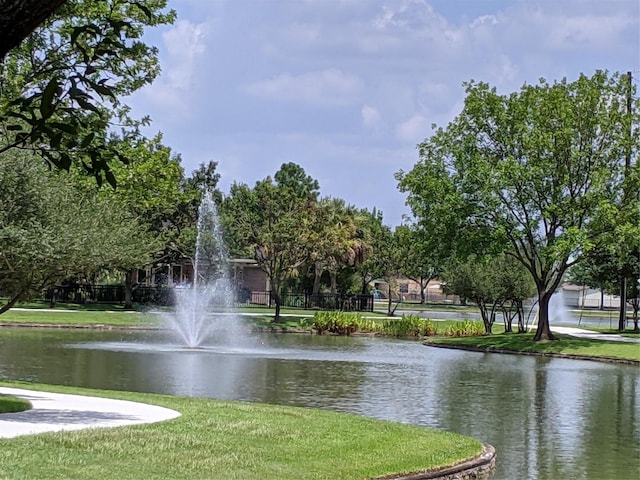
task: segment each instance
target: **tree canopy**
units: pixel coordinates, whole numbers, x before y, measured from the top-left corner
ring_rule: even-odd
[[[126,140],[139,138],[139,127],[149,119],[132,119],[124,98],[143,86],[152,82],[160,71],[156,47],[147,46],[141,39],[146,28],[173,22],[176,13],[165,10],[167,0],[150,0],[143,2],[128,0],[106,0],[98,2],[87,0],[67,0],[49,16],[29,35],[6,54],[0,69],[0,153],[17,147],[31,150],[41,156],[52,166],[67,170],[75,162],[95,177],[99,184],[105,179],[115,186],[115,178],[109,167],[112,160],[127,161],[126,155],[118,147],[122,144],[114,139],[114,135]]]
[[[154,239],[148,236],[144,227],[120,204],[97,196],[95,185],[88,189],[70,175],[63,176],[48,170],[46,166],[25,152],[0,154],[0,290],[7,301],[0,308],[0,314],[17,302],[71,277],[84,277],[99,269],[117,266],[132,268],[147,263],[154,248]]]
[[[7,53],[18,45],[39,25],[55,11],[66,0],[4,0],[0,5],[0,62]]]
[[[536,339],[552,338],[548,314],[549,299],[560,283],[567,268],[579,260],[586,252],[605,241],[618,212],[637,207],[623,193],[624,182],[635,175],[625,176],[625,154],[637,158],[638,132],[629,128],[632,122],[637,124],[637,107],[632,115],[626,109],[629,87],[624,76],[599,71],[590,77],[583,75],[571,83],[565,79],[551,84],[541,79],[538,85],[524,85],[519,92],[502,95],[485,83],[469,82],[466,86],[467,95],[462,112],[445,128],[438,129],[433,136],[420,145],[420,159],[410,172],[398,172],[400,188],[409,194],[408,202],[420,222],[425,212],[444,210],[431,205],[452,205],[460,215],[456,218],[446,210],[439,221],[462,227],[460,238],[478,239],[478,250],[493,245],[515,257],[530,273],[536,285],[540,310]],[[424,189],[417,178],[429,178]]]
[[[275,175],[276,181],[269,177],[257,182],[252,189],[244,184],[234,183],[231,187],[229,196],[225,198],[221,208],[225,224],[225,231],[231,239],[231,252],[242,253],[255,259],[261,269],[268,277],[275,303],[275,320],[279,321],[282,288],[285,280],[298,273],[299,267],[309,260],[317,234],[313,229],[312,222],[316,206],[317,182],[306,175],[301,167],[294,164],[284,164]]]

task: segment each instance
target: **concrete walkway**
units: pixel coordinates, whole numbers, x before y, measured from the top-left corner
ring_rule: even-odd
[[[640,338],[636,337],[627,337],[617,334],[602,333],[594,331],[577,328],[569,327],[551,326],[551,331],[578,337],[602,340],[623,342],[636,343],[640,343]]]
[[[96,397],[54,393],[4,387],[0,387],[0,394],[8,394],[27,399],[31,402],[33,408],[26,411],[14,413],[3,413],[0,417],[0,437],[9,438],[23,435],[66,430],[76,430],[88,428],[98,428],[151,423],[172,419],[180,416],[180,412],[158,406],[129,401]]]

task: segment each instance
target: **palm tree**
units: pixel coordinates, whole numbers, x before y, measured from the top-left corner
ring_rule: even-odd
[[[341,265],[351,265],[363,259],[366,250],[362,230],[358,228],[359,221],[356,208],[345,204],[344,200],[330,197],[320,199],[316,219],[316,228],[317,236],[314,251],[312,257],[314,264],[314,279],[313,294],[319,293],[321,276],[325,270],[329,272],[331,280],[331,293],[335,294],[337,290],[337,274]]]

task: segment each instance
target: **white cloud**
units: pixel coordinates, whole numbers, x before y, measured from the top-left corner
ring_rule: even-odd
[[[334,68],[310,72],[298,75],[284,73],[269,79],[247,85],[244,89],[247,93],[266,99],[285,101],[296,101],[314,105],[335,106],[353,103],[357,98],[363,86],[362,81],[356,76]]]
[[[472,20],[470,24],[470,28],[474,29],[479,28],[483,28],[487,26],[496,26],[499,22],[497,15],[482,15]]]
[[[168,56],[165,62],[164,75],[165,83],[171,88],[182,90],[187,90],[191,85],[197,62],[204,52],[206,48],[205,39],[206,41],[207,26],[203,23],[197,24],[184,20],[178,20],[174,27],[164,32],[162,36],[165,50]]]
[[[396,128],[396,135],[402,140],[416,144],[428,136],[430,129],[428,120],[423,115],[416,113],[405,121],[399,124]]]
[[[368,105],[364,105],[361,109],[361,114],[363,121],[364,126],[370,128],[375,127],[379,124],[381,120],[381,116],[377,109]]]
[[[146,88],[129,101],[134,104],[144,99],[154,108],[144,108],[147,115],[150,109],[153,113],[152,118],[156,121],[164,117],[170,123],[182,122],[192,115],[191,99],[195,97],[193,86],[198,76],[203,73],[200,69],[200,60],[206,52],[207,33],[209,28],[207,23],[195,23],[184,20],[180,20],[162,33],[162,45],[159,46],[162,71],[159,78],[150,86]]]
[[[367,205],[371,198],[395,219],[403,205],[392,174],[399,168],[408,170],[417,159],[414,146],[432,133],[431,124],[444,126],[462,110],[465,94],[462,83],[472,79],[489,83],[503,93],[517,91],[523,83],[537,83],[538,78],[574,80],[579,72],[590,74],[597,68],[626,71],[640,68],[638,60],[640,5],[637,0],[468,0],[463,2],[436,0],[295,0],[286,2],[245,0],[171,0],[182,20],[155,36],[161,55],[162,77],[133,100],[136,112],[152,115],[154,132],[160,129],[175,152],[181,152],[186,171],[211,158],[219,160],[223,183],[249,182],[274,173],[282,162],[293,161],[318,174],[322,193],[341,196],[358,205]],[[355,175],[366,178],[370,192],[364,195],[352,186]]]

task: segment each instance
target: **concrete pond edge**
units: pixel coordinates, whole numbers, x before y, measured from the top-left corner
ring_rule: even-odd
[[[477,455],[468,459],[463,460],[452,465],[402,474],[394,474],[381,477],[376,477],[371,480],[463,480],[482,479],[489,478],[495,469],[496,459],[496,452],[494,447],[486,443],[483,443],[481,452]]]

